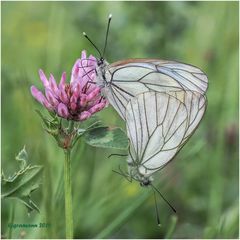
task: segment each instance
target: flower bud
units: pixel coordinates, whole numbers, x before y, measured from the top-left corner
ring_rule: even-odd
[[[93,114],[101,110],[105,107],[106,103],[105,102],[101,102],[95,105],[91,108],[89,110],[90,113]]]
[[[87,95],[85,94],[81,94],[80,99],[80,105],[81,107],[85,107],[87,103]]]
[[[91,113],[87,111],[83,111],[79,116],[79,120],[81,121],[85,120],[91,116]]]
[[[76,98],[73,94],[70,100],[70,107],[72,110],[76,110],[77,106],[77,96]]]
[[[59,85],[59,89],[61,88],[65,88],[64,87],[66,80],[66,72],[63,72],[61,78]]]
[[[65,104],[68,104],[69,100],[68,102],[68,97],[66,93],[64,88],[60,88],[59,91],[59,97],[61,101]]]
[[[87,95],[87,101],[92,101],[100,92],[101,91],[100,88],[96,87],[98,88],[96,88],[91,92]]]
[[[45,92],[45,96],[46,94],[47,99],[51,104],[52,105],[55,107],[59,104],[58,100],[55,98],[51,90],[50,89],[46,89]]]
[[[81,92],[80,83],[75,83],[77,84],[73,85],[73,91],[72,89],[73,95],[77,98],[78,98]]]
[[[60,103],[57,108],[57,111],[58,115],[64,118],[68,118],[69,114],[69,113],[68,109],[66,105],[62,103]]]
[[[70,83],[73,83],[76,79],[78,77],[79,69],[80,71],[79,67],[80,63],[80,59],[77,59],[77,60],[74,65],[72,69],[71,78]]]
[[[43,105],[46,106],[48,107],[46,108],[51,108],[52,110],[52,107],[50,103],[48,103],[47,99],[45,97],[35,86],[31,86],[31,93],[34,98]]]
[[[50,74],[49,83],[51,89],[53,93],[57,96],[59,93],[59,91],[55,80],[52,74]]]
[[[45,75],[43,71],[43,70],[40,69],[39,71],[39,75],[42,82],[45,88],[48,87],[49,87],[49,83],[46,76]]]

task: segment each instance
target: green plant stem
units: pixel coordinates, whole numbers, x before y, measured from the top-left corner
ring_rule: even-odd
[[[71,169],[70,154],[71,150],[70,149],[66,149],[64,152],[65,154],[64,173],[64,179],[65,197],[65,216],[66,234],[66,239],[73,239],[73,220],[72,201],[72,192],[71,173]]]
[[[69,124],[68,129],[69,133],[73,133],[72,132],[74,129],[74,121],[70,121]]]
[[[178,221],[177,216],[174,215],[171,217],[171,221],[165,236],[165,239],[171,239],[173,235],[174,231],[176,227],[177,221],[177,219]]]
[[[10,219],[9,223],[13,224],[14,223],[15,211],[15,205],[14,202],[11,208]],[[9,230],[8,235],[8,239],[12,239],[12,229],[14,228],[10,227]]]

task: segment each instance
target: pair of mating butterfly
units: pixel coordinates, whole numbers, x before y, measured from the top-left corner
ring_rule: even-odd
[[[156,190],[157,190],[152,184],[152,174],[157,171],[163,168],[167,163],[171,161],[193,133],[202,118],[206,108],[206,98],[205,94],[208,86],[208,81],[207,77],[199,68],[186,64],[173,61],[168,61],[156,59],[130,59],[117,62],[110,65],[104,59],[111,17],[110,14],[108,22],[104,49],[103,55],[85,33],[84,35],[96,49],[101,56],[97,61],[97,67],[95,70],[97,74],[96,82],[101,88],[102,94],[104,95],[126,123],[127,134],[130,142],[128,161],[128,174],[120,172],[131,181],[133,179],[140,182],[141,186],[151,185]]]

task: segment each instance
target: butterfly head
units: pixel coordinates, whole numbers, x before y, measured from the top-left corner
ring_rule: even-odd
[[[148,175],[143,175],[145,174],[140,173],[139,168],[139,166],[132,161],[129,161],[129,158],[128,161],[128,170],[130,177],[139,182],[140,186],[145,187],[149,186],[149,184],[150,186],[153,180],[153,177]]]
[[[152,180],[149,178],[143,177],[145,178],[142,178],[141,182],[140,180],[140,186],[145,187],[149,186],[150,185],[151,185]]]
[[[99,57],[101,58],[97,59],[97,63],[98,67],[102,66],[102,64],[103,66],[105,61],[103,57]]]
[[[111,76],[108,74],[110,74],[107,70],[107,68],[109,64],[105,59],[101,58],[99,59],[97,59],[97,69],[96,67],[97,80],[96,80],[98,85],[103,88],[107,86],[108,86],[109,82],[108,83],[107,79],[110,79]]]
[[[99,58],[97,60],[97,66],[98,66],[96,70],[97,76],[97,83],[100,87],[104,87],[109,84],[107,80],[107,78],[110,76],[106,76],[107,71],[106,70],[107,65],[109,65],[104,58],[106,51],[107,44],[109,31],[111,19],[112,19],[112,14],[110,14],[108,18],[107,31],[106,30],[105,41],[103,51],[100,51],[99,49],[94,43],[88,36],[84,31],[83,33],[84,37],[89,41],[99,54]]]
[[[108,65],[110,64],[102,57],[99,58],[97,58],[97,64],[98,68],[103,69],[105,69],[107,66]]]

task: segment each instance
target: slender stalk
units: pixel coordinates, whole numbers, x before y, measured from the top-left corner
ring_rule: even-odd
[[[72,132],[74,128],[74,121],[70,121],[69,124],[68,129],[69,133],[73,133]]]
[[[66,234],[66,239],[73,239],[73,220],[72,201],[72,192],[71,173],[71,169],[70,154],[71,150],[70,149],[66,149],[64,152],[65,154],[64,173],[64,179],[65,197],[65,216]]]
[[[10,219],[9,223],[12,224],[14,223],[15,211],[15,205],[13,202],[13,205],[11,207]],[[12,239],[12,229],[14,228],[10,227],[9,226],[8,239]]]

